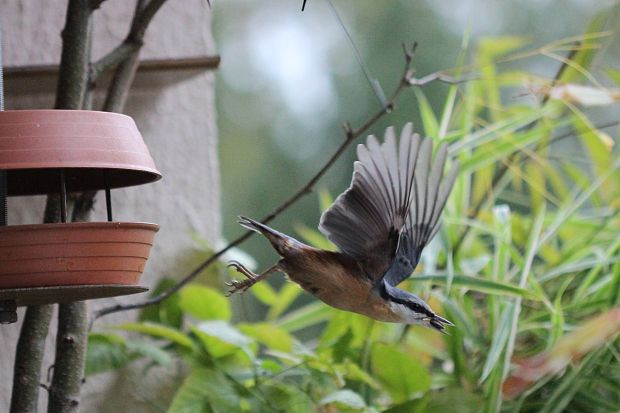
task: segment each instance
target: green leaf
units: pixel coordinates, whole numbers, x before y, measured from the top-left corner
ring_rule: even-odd
[[[506,345],[512,325],[514,306],[511,302],[504,310],[498,325],[495,329],[495,333],[490,347],[487,351],[487,356],[479,382],[480,383],[484,382],[495,367]]]
[[[157,324],[161,324],[176,328],[180,328],[182,326],[183,318],[183,313],[179,306],[179,294],[175,293],[164,301],[154,305],[145,307],[140,313],[139,317],[139,321],[148,322],[152,322]],[[156,296],[174,286],[177,281],[168,278],[164,278],[154,287],[149,295],[151,297]]]
[[[323,234],[318,231],[307,226],[302,224],[298,224],[294,226],[295,231],[300,235],[303,241],[316,248],[333,251],[337,250],[336,246],[326,238]]]
[[[565,83],[578,82],[589,75],[587,70],[592,64],[596,55],[600,50],[598,43],[600,38],[604,36],[602,33],[610,16],[610,12],[604,11],[597,14],[590,22],[582,39],[579,40],[579,47],[572,58],[570,62],[564,69],[557,83]]]
[[[254,284],[250,290],[255,297],[265,305],[272,306],[276,302],[278,298],[277,294],[274,289],[269,283],[265,282],[259,282]]]
[[[207,321],[199,323],[195,329],[209,336],[236,347],[244,347],[251,344],[252,340],[228,323],[224,321]]]
[[[267,385],[261,386],[261,392],[268,405],[264,405],[262,410],[254,409],[251,411],[269,412],[316,413],[317,411],[315,404],[308,394],[304,390],[304,389],[294,385],[285,385],[281,384]],[[257,402],[253,405],[260,406]]]
[[[126,346],[131,358],[143,357],[151,360],[157,364],[163,366],[169,366],[172,362],[172,358],[171,354],[154,344],[148,342],[129,340],[126,342]]]
[[[231,317],[231,311],[229,301],[219,292],[212,288],[195,284],[190,284],[184,288],[179,292],[180,298],[179,305],[182,310],[200,320],[223,320],[228,321]]]
[[[194,368],[178,390],[168,410],[168,413],[227,413],[239,411],[239,396],[235,391],[233,386],[223,373],[215,370],[200,368]]]
[[[110,333],[90,333],[88,341],[85,372],[86,376],[112,370],[116,370],[136,359],[143,358],[147,358],[160,365],[166,366],[170,364],[172,360],[171,355],[154,344],[146,342],[126,340],[122,337],[116,334]]]
[[[292,311],[281,318],[277,321],[277,325],[287,331],[292,332],[300,330],[328,320],[333,313],[333,310],[328,306],[322,302],[316,301]]]
[[[301,294],[302,290],[296,283],[288,282],[283,285],[278,293],[278,299],[272,306],[269,310],[266,318],[269,320],[273,320],[280,316],[293,302],[297,297]]]
[[[325,211],[326,210],[331,206],[334,201],[334,200],[329,191],[328,191],[324,189],[318,191],[319,203],[319,207],[321,212]]]
[[[462,287],[492,295],[503,296],[521,297],[532,300],[541,300],[538,296],[532,292],[514,285],[510,284],[483,278],[460,275],[452,275],[452,286]],[[423,275],[410,277],[410,281],[415,282],[432,281],[433,283],[446,284],[448,280],[448,274],[443,274],[439,275]]]
[[[129,360],[128,354],[125,350],[125,342],[124,338],[116,334],[96,333],[89,333],[86,357],[85,375],[87,376],[111,370],[115,370],[124,366]]]
[[[620,85],[620,70],[618,70],[610,67],[604,69],[605,74],[618,85]]]
[[[428,100],[425,95],[420,88],[415,88],[414,90],[418,103],[420,114],[422,121],[424,129],[424,135],[430,137],[437,138],[439,133],[439,124],[431,106]]]
[[[392,345],[375,343],[371,351],[372,369],[376,377],[385,387],[394,401],[397,403],[406,401],[418,393],[423,393],[430,389],[431,382],[431,378],[428,372],[421,363],[410,354],[403,352],[398,345]]]
[[[342,409],[349,409],[360,410],[365,408],[366,404],[363,399],[360,395],[348,389],[344,389],[332,393],[328,395],[319,401],[319,405],[324,406],[330,404],[334,404],[337,408]]]
[[[269,348],[284,352],[291,352],[293,345],[293,338],[287,331],[273,324],[267,323],[259,323],[257,324],[241,324],[237,326],[244,334],[255,339]]]
[[[166,326],[148,322],[139,323],[140,322],[126,323],[111,327],[118,330],[131,331],[148,335],[153,337],[167,340],[189,350],[197,350],[195,343],[187,336],[178,330]]]

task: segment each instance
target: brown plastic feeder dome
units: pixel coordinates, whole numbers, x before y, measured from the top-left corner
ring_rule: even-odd
[[[161,178],[132,118],[125,115],[106,112],[74,110],[17,110],[0,112],[0,168],[7,171],[8,195],[26,195],[45,194],[58,192],[57,168],[65,168],[67,192],[106,189],[106,183],[109,188],[133,186],[155,181]]]
[[[63,199],[67,192],[105,189],[108,212],[108,221],[112,221],[109,189],[153,182],[161,178],[133,120],[129,116],[105,112],[69,110],[25,110],[0,112],[0,169],[6,172],[6,191],[9,196],[61,193]],[[137,285],[149,255],[155,234],[159,228],[156,224],[115,222],[90,222],[29,225],[0,226],[0,300],[14,301],[19,305],[27,305],[80,300],[136,293],[146,289]]]

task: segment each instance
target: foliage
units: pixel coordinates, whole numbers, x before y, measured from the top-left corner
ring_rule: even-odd
[[[620,350],[617,336],[620,299],[620,219],[619,159],[613,151],[613,140],[593,122],[581,104],[590,101],[597,75],[589,70],[599,45],[604,40],[598,20],[582,38],[560,41],[535,50],[524,50],[528,42],[519,38],[494,38],[481,41],[472,64],[461,69],[476,74],[476,80],[449,87],[442,110],[437,112],[417,89],[424,132],[438,142],[449,142],[451,154],[461,161],[462,170],[445,212],[442,231],[424,253],[418,274],[404,284],[455,324],[447,336],[424,328],[380,323],[355,314],[338,311],[316,301],[297,306],[301,289],[289,282],[278,289],[264,281],[248,290],[266,309],[264,320],[252,322],[233,321],[233,308],[221,291],[200,284],[191,285],[160,306],[144,312],[139,322],[114,327],[152,338],[141,346],[112,333],[92,333],[87,372],[94,373],[119,367],[140,356],[165,365],[170,357],[182,358],[190,370],[169,407],[169,412],[318,412],[449,412],[586,411],[609,412],[620,410]],[[556,79],[547,79],[508,67],[505,62],[536,56],[556,56],[567,49],[574,52]],[[315,230],[300,226],[297,231],[307,242],[325,248],[334,248]],[[513,98],[525,86],[540,96],[540,100]],[[561,85],[568,86],[571,93],[551,93]],[[617,71],[607,71],[610,81],[618,82]],[[568,157],[572,150],[580,155],[574,161]],[[322,208],[329,203],[321,193]],[[613,104],[613,99],[596,103]]]

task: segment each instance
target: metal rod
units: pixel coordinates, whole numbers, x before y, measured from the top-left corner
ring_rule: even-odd
[[[7,174],[6,170],[1,170],[0,173],[0,226],[6,226],[8,222],[8,213],[7,196],[8,190],[7,185]],[[4,79],[3,62],[2,55],[3,51],[2,42],[2,28],[0,25],[0,111],[4,111]]]
[[[61,218],[61,222],[66,224],[67,220],[67,198],[66,181],[65,170],[60,168],[60,196]]]
[[[103,171],[104,176],[105,196],[106,204],[107,218],[108,222],[112,222],[113,220],[112,212],[111,193],[108,178],[107,170]]]

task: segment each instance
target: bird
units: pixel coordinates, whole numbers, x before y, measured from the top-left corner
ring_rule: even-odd
[[[414,133],[412,123],[407,123],[402,129],[397,143],[395,128],[386,128],[382,144],[373,134],[369,136],[365,144],[358,144],[351,184],[320,217],[319,229],[340,251],[321,250],[305,244],[262,223],[244,216],[239,216],[239,225],[265,236],[282,259],[261,273],[254,273],[238,261],[230,261],[228,265],[244,276],[243,280],[231,280],[228,295],[244,291],[276,272],[284,273],[289,279],[326,304],[341,310],[357,313],[379,321],[425,326],[445,333],[445,327],[455,325],[436,313],[418,296],[397,287],[403,281],[410,277],[418,264],[423,250],[439,230],[440,217],[458,174],[458,161],[454,160],[449,171],[444,173],[448,153],[446,144],[438,146],[433,160],[433,140]]]

